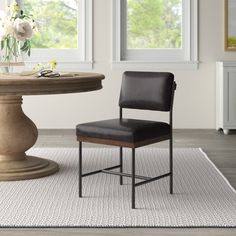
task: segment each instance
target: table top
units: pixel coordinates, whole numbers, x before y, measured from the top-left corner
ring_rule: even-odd
[[[62,73],[60,77],[54,78],[50,78],[42,77],[38,78],[34,75],[27,76],[23,76],[19,74],[9,73],[11,74],[0,74],[0,96],[17,95],[15,96],[24,95],[32,95],[55,94],[74,93],[90,91],[98,90],[102,88],[102,80],[106,77],[102,74],[87,72],[71,72],[64,74]]]

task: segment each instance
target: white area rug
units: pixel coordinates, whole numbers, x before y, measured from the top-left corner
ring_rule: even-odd
[[[65,148],[41,148],[30,150],[30,154],[49,158],[56,161],[60,164],[60,172],[49,177],[33,180],[13,182],[0,182],[0,226],[5,227],[236,227],[236,193],[229,183],[200,149],[174,149],[174,195],[169,195],[169,177],[136,188],[136,205],[138,209],[132,210],[130,197],[131,193],[130,179],[125,178],[125,186],[119,186],[119,177],[104,174],[100,174],[89,177],[83,178],[83,186],[84,198],[78,199],[78,150]],[[141,148],[136,151],[137,155],[137,174],[155,176],[168,172],[168,150],[155,148],[149,149]],[[117,164],[119,159],[119,149],[84,149],[83,163],[85,172]],[[131,154],[130,150],[125,150],[124,155],[125,171],[130,171]]]

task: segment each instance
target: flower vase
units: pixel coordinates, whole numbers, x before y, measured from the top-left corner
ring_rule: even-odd
[[[9,67],[1,67],[1,73],[6,74],[10,73]]]
[[[1,73],[10,73],[19,72],[20,67],[24,66],[23,58],[21,54],[20,45],[15,41],[12,46],[12,51],[5,51],[5,54],[3,54],[3,58],[5,58],[4,62],[1,62],[0,65]]]
[[[21,62],[16,62],[4,63],[0,63],[0,72],[5,74],[12,73],[16,73],[22,71],[23,68],[21,68],[25,66],[23,65],[25,65],[23,61]]]
[[[12,0],[12,2],[4,12],[0,12],[0,43],[1,59],[2,63],[0,63],[0,71],[5,72],[3,73],[19,72],[18,66],[24,65],[21,54],[22,53],[30,56],[31,52],[31,43],[30,41],[32,37],[34,32],[37,32],[37,26],[34,20],[29,16],[25,14],[21,7],[16,0]]]

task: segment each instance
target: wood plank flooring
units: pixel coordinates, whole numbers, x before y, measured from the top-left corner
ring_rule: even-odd
[[[174,147],[201,147],[229,181],[234,188],[236,188],[236,132],[226,136],[222,132],[218,132],[214,130],[174,130]],[[227,229],[220,228],[205,229],[203,228],[191,229],[118,229],[63,229],[0,229],[0,236],[27,236],[31,235],[38,236],[53,236],[57,235],[61,236],[64,235],[68,236],[81,235],[90,236],[94,235],[100,236],[104,235],[105,236],[111,235],[112,236],[124,236],[132,234],[136,236],[171,236],[175,235],[192,236],[236,236],[236,229]],[[75,137],[74,131],[68,130],[41,130],[38,140],[35,147],[79,147]],[[152,146],[164,147],[168,147],[168,142],[163,142]],[[89,144],[87,146],[92,147]]]

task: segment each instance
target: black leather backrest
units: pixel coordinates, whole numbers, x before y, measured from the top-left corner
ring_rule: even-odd
[[[166,111],[170,111],[171,107],[173,86],[175,86],[174,81],[174,74],[167,72],[142,72],[126,71],[123,75],[119,103],[120,108],[128,108],[149,110]]]

